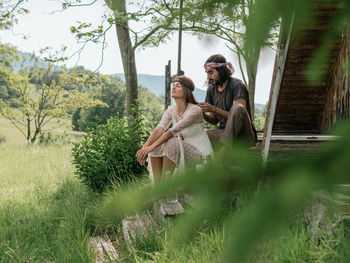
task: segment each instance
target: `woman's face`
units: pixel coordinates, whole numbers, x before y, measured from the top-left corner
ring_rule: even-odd
[[[184,93],[183,88],[180,83],[181,82],[175,81],[172,87],[171,95],[173,99],[184,99]]]

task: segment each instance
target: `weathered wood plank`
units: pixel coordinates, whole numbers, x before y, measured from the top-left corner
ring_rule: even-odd
[[[320,81],[317,86],[310,86],[310,85],[305,78],[304,78],[300,80],[296,79],[296,80],[283,79],[282,84],[282,88],[281,92],[283,92],[284,88],[284,87],[288,88],[290,87],[294,87],[301,88],[307,92],[308,89],[327,88],[328,88],[328,82],[326,81]]]
[[[91,241],[90,242],[90,246],[94,249],[95,253],[95,262],[98,263],[112,262],[119,259],[117,252],[110,239],[107,235],[102,236],[104,237],[99,236],[93,237]]]
[[[294,21],[294,16],[289,26],[283,20],[280,31],[280,36],[278,46],[278,50],[276,56],[272,81],[269,100],[267,110],[264,132],[264,137],[263,141],[262,150],[263,159],[266,165],[268,158],[270,144],[270,140],[272,133],[277,104],[280,89],[282,81],[285,64],[292,32]]]
[[[282,106],[283,105],[301,105],[299,106],[306,105],[314,105],[323,106],[325,102],[325,98],[322,99],[318,98],[314,98],[306,97],[302,99],[290,99],[292,98],[279,99],[278,104]]]

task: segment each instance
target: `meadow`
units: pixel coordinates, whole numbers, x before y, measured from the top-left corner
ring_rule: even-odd
[[[71,144],[34,145],[29,147],[25,143],[25,139],[7,120],[1,119],[0,128],[0,135],[4,138],[0,148],[0,262],[91,262],[92,254],[88,248],[88,240],[89,236],[86,226],[86,212],[87,206],[92,200],[92,195],[73,175],[70,153]]]
[[[162,231],[160,235],[151,235],[136,241],[134,246],[126,246],[122,238],[119,225],[113,225],[96,212],[105,196],[94,194],[76,178],[72,164],[71,143],[51,143],[26,146],[24,137],[6,120],[0,118],[0,137],[3,138],[0,147],[0,262],[58,262],[95,262],[94,252],[89,246],[89,242],[92,236],[107,233],[116,246],[121,262],[223,262],[222,254],[225,248],[225,240],[228,234],[225,227],[227,218],[236,212],[236,208],[230,201],[216,210],[213,216],[207,218],[193,236],[184,244],[175,244],[170,241],[168,230]],[[292,219],[288,225],[281,227],[276,227],[269,235],[258,241],[255,251],[248,258],[248,262],[343,262],[344,247],[339,236],[322,233],[322,238],[315,242],[310,230],[306,225],[302,217]],[[69,132],[63,124],[60,128],[53,124],[50,129],[56,133]]]

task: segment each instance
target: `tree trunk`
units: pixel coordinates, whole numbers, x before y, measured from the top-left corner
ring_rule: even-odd
[[[248,87],[247,87],[249,92],[250,102],[249,100],[251,111],[253,121],[254,119],[255,103],[254,105],[255,94],[256,78],[260,52],[260,48],[259,51],[255,52],[249,56],[247,56],[245,60],[246,62],[246,67],[248,78]]]
[[[131,108],[136,105],[136,101],[138,97],[138,86],[137,73],[135,59],[135,51],[133,48],[129,32],[128,22],[125,18],[121,19],[120,17],[126,15],[126,5],[125,0],[105,0],[108,6],[114,13],[116,25],[117,37],[122,60],[124,72],[126,87],[126,113],[128,117],[131,112]]]
[[[27,138],[26,138],[28,143],[31,143],[31,124],[30,117],[27,113]]]

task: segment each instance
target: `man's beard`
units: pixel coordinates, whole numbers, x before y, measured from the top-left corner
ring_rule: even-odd
[[[214,79],[207,79],[208,86],[211,87],[217,87],[218,81]]]
[[[217,83],[218,81],[214,79],[208,79],[209,86],[210,85],[215,85],[213,86],[217,85]]]

